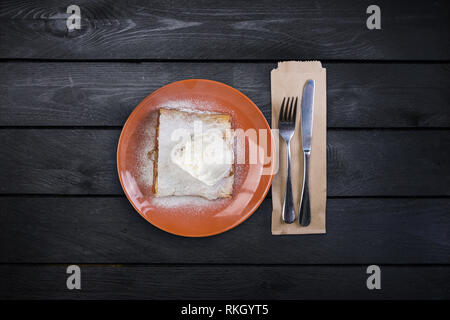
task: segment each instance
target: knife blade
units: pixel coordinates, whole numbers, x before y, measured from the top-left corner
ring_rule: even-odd
[[[302,133],[303,151],[311,151],[311,144],[313,125],[314,100],[315,81],[313,80],[309,79],[306,83],[304,87],[302,100],[301,111]]]

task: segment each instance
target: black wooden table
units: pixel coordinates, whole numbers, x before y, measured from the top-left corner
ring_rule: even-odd
[[[435,299],[450,298],[450,84],[449,1],[374,1],[381,9],[381,30],[368,30],[366,9],[373,1],[213,1],[59,1],[22,1],[0,1],[0,298],[56,298],[245,299]],[[328,178],[327,235],[272,236],[270,230],[271,208],[270,194],[251,218],[230,232],[207,238],[183,238],[166,233],[150,225],[136,213],[123,194],[116,171],[115,153],[122,125],[138,102],[157,88],[173,81],[190,78],[207,78],[227,83],[249,96],[270,120],[270,72],[280,59],[321,60],[327,69],[328,118],[327,147]],[[68,290],[66,269],[69,264],[78,264],[82,271],[82,290]],[[381,267],[382,290],[368,290],[366,267],[374,263]],[[73,3],[81,8],[81,29],[68,32],[66,8]]]

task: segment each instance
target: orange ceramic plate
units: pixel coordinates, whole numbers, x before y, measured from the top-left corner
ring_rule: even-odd
[[[272,151],[273,138],[268,124],[258,107],[247,97],[239,91],[220,82],[198,79],[174,82],[157,90],[145,98],[132,113],[125,124],[118,143],[117,159],[118,173],[122,187],[127,197],[135,209],[148,221],[158,228],[177,235],[196,237],[208,236],[218,234],[228,230],[238,225],[248,218],[259,206],[265,197],[270,187],[273,176],[273,163],[263,164],[263,160],[249,163],[249,148],[256,145],[259,150],[270,156]],[[172,101],[200,101],[196,109],[213,111],[230,114],[233,120],[233,128],[237,129],[263,131],[267,132],[267,136],[247,136],[244,150],[246,161],[241,164],[235,164],[235,179],[232,198],[209,201],[203,199],[201,203],[187,201],[186,203],[165,203],[164,199],[154,197],[152,192],[151,183],[147,181],[152,172],[146,169],[151,161],[145,157],[149,149],[149,139],[155,139],[154,135],[148,133],[155,127],[155,122],[151,122],[158,108],[174,102]]]

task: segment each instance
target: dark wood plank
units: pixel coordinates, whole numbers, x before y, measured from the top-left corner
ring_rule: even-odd
[[[327,150],[328,196],[450,196],[450,130],[429,130],[421,131],[399,130],[328,130]],[[28,129],[0,129],[0,166],[2,170],[0,177],[0,193],[7,194],[13,193],[62,194],[123,194],[118,180],[115,161],[117,143],[120,130]]]
[[[414,131],[392,130],[353,131],[340,130],[336,131],[329,131],[327,135],[327,192],[328,196],[421,196],[450,195],[450,164],[448,160],[450,156],[450,131]]]
[[[27,130],[8,130],[2,129],[0,133],[0,145],[2,149],[0,156],[0,161],[3,172],[0,178],[0,193],[45,193],[78,194],[122,194],[121,188],[118,178],[115,157],[120,130],[57,130],[49,129]]]
[[[274,264],[450,264],[450,236],[447,229],[450,224],[450,199],[329,199],[327,205],[327,234],[303,236],[272,236],[270,231],[272,206],[270,199],[266,199],[258,210],[242,225],[221,235],[205,238],[185,238],[169,234],[154,227],[139,216],[125,198],[18,198],[0,197],[0,263],[155,263]]]
[[[122,125],[136,105],[146,96],[158,88],[170,82],[188,78],[205,78],[220,81],[237,88],[253,100],[261,109],[269,121],[271,116],[270,87],[270,71],[276,67],[275,63],[97,63],[35,63],[15,62],[0,64],[0,113],[0,126],[61,126],[68,125],[97,126],[102,125],[115,126]],[[443,64],[327,63],[328,88],[327,92],[328,114],[328,127],[450,127],[450,109],[448,105],[450,98],[450,69],[448,64]]]
[[[191,267],[181,266],[120,266],[103,266],[89,265],[81,266],[81,290],[67,290],[66,285],[66,266],[39,266],[1,265],[0,270],[0,298],[5,299],[309,299],[450,299],[450,267],[446,266],[381,266],[381,290],[368,290],[366,286],[366,266],[195,266]]]
[[[223,0],[212,3],[204,0],[184,1],[129,1],[122,3],[113,0],[103,1],[81,0],[77,2],[81,9],[82,22],[81,30],[68,33],[66,25],[66,4],[53,0],[35,2],[23,1],[2,1],[0,8],[1,28],[0,58],[107,59],[313,59],[448,60],[450,56],[448,33],[450,22],[448,18],[449,1],[441,0],[431,3],[420,1],[394,1],[380,0],[376,3],[381,8],[382,30],[368,30],[366,26],[366,10],[372,1],[347,0],[338,2],[327,0],[300,2],[293,0],[272,1],[264,0],[253,2]]]

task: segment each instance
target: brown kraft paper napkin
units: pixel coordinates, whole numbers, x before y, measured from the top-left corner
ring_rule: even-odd
[[[297,216],[297,220],[291,224],[287,224],[282,221],[282,207],[286,184],[286,146],[283,139],[279,136],[279,162],[278,171],[273,178],[272,191],[272,202],[273,206],[272,219],[272,234],[276,235],[291,234],[313,234],[326,233],[326,218],[325,214],[326,206],[326,69],[317,61],[305,62],[290,61],[286,62],[279,62],[277,68],[271,71],[272,122],[272,129],[278,129],[279,113],[283,97],[298,96],[299,100],[297,110],[296,129],[291,141],[291,166],[294,200]],[[313,128],[310,162],[310,192],[311,222],[309,226],[305,227],[300,226],[298,218],[298,210],[301,194],[301,187],[303,183],[303,154],[301,134],[301,102],[304,85],[309,78],[315,81]]]

